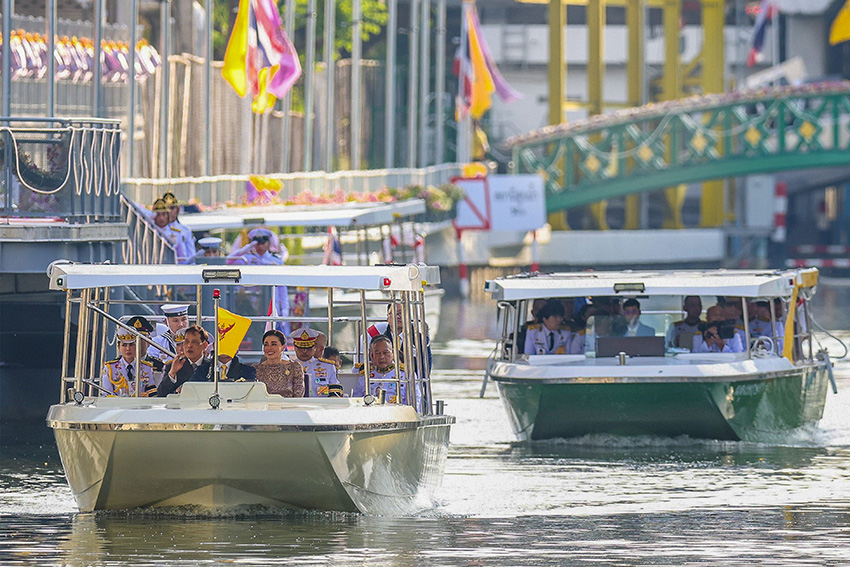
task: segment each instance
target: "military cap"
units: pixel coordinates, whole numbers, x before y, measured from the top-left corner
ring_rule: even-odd
[[[126,325],[133,327],[137,331],[143,334],[148,335],[154,331],[154,328],[151,322],[147,319],[141,316],[133,316],[127,321]]]
[[[187,315],[189,306],[188,304],[166,304],[161,306],[162,312],[168,317],[176,317],[180,316]]]
[[[314,348],[318,335],[318,331],[308,328],[301,328],[292,333],[291,337],[295,347],[304,348]]]
[[[218,249],[221,245],[223,239],[216,237],[205,237],[198,240],[198,244],[203,248],[208,249]]]
[[[161,198],[157,198],[154,202],[152,206],[152,211],[155,213],[168,212],[169,208],[165,201]]]
[[[171,192],[166,192],[162,197],[163,200],[168,207],[179,206],[179,202],[175,195]]]
[[[249,240],[268,240],[272,239],[273,233],[269,229],[263,228],[255,228],[249,232],[248,236]]]

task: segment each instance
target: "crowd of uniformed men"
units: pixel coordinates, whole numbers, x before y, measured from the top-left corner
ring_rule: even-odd
[[[557,354],[582,354],[593,349],[596,336],[631,337],[656,336],[656,329],[640,321],[641,311],[639,299],[631,298],[621,303],[621,297],[596,297],[589,300],[585,298],[554,298],[534,300],[531,307],[532,319],[522,326],[516,342],[520,354],[536,355]],[[682,310],[685,316],[669,325],[665,334],[665,348],[681,352],[709,353],[730,352],[744,352],[753,340],[763,337],[769,338],[774,351],[781,351],[785,328],[784,303],[779,297],[773,300],[773,318],[771,318],[771,301],[752,300],[747,303],[748,325],[744,325],[743,297],[718,297],[716,304],[708,308],[703,319],[702,302],[700,296],[688,296],[683,299]],[[744,337],[746,327],[749,332],[749,341]]]

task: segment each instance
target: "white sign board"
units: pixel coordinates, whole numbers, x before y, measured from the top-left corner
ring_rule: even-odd
[[[491,218],[491,230],[524,231],[538,230],[546,224],[546,213],[544,184],[541,176],[534,174],[528,175],[494,175],[488,176]]]

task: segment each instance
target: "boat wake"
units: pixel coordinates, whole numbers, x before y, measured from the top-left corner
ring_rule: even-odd
[[[99,518],[185,518],[196,519],[237,518],[310,518],[330,521],[360,516],[363,514],[355,512],[308,510],[256,504],[209,508],[202,506],[170,506],[151,508],[139,508],[120,510],[103,510],[95,511],[94,515]]]

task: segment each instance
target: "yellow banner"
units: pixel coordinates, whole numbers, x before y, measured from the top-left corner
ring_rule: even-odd
[[[219,355],[224,354],[232,357],[236,356],[237,351],[251,324],[250,319],[230,312],[220,307],[217,314],[218,326]]]

